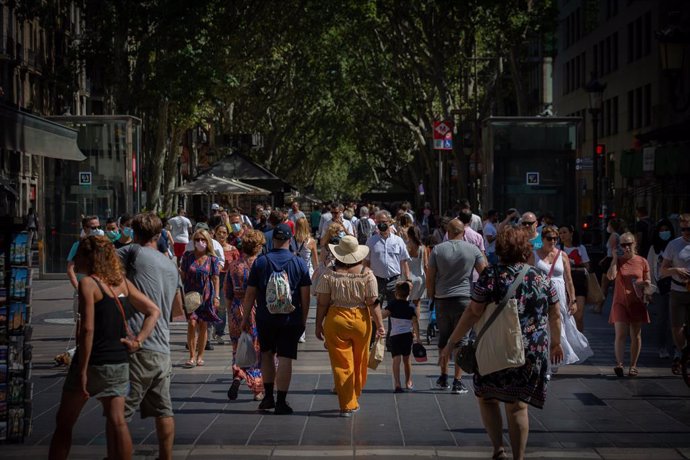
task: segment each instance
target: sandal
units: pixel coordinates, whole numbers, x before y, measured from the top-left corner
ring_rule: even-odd
[[[182,367],[185,368],[193,368],[197,365],[195,360],[194,359],[190,359],[184,363]]]
[[[197,366],[203,366],[205,365],[205,361],[203,359],[199,359],[197,362]]]
[[[639,374],[639,372],[637,368],[635,367],[630,367],[628,374],[628,377],[637,377]]]
[[[623,377],[624,375],[624,369],[622,363],[620,363],[615,367],[613,368],[614,372],[617,377]]]
[[[255,394],[253,399],[255,400],[253,401],[263,401],[264,397],[265,399],[265,394],[264,392],[260,392],[260,393]]]
[[[681,359],[677,357],[673,359],[671,370],[674,375],[681,375],[682,372],[681,367]]]
[[[492,459],[493,460],[506,460],[509,458],[508,457],[504,449],[502,447],[500,450],[493,454]]]

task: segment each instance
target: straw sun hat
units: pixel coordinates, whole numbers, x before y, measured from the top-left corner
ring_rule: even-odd
[[[363,260],[369,254],[369,249],[367,246],[359,245],[358,241],[354,236],[348,235],[343,237],[338,244],[328,244],[330,250],[336,259],[345,264],[354,264]]]

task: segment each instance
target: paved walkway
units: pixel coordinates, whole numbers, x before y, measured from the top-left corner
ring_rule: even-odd
[[[301,346],[288,399],[296,413],[291,417],[261,414],[246,387],[241,388],[238,400],[230,403],[225,395],[231,380],[229,345],[220,345],[205,355],[207,366],[190,369],[180,368],[185,359],[185,323],[175,324],[171,335],[174,367],[172,391],[176,417],[176,458],[227,458],[320,457],[395,458],[414,456],[421,458],[490,458],[490,443],[482,425],[474,395],[456,395],[434,389],[436,352],[432,344],[428,363],[412,367],[416,391],[393,395],[388,356],[378,371],[371,373],[361,402],[362,410],[351,419],[338,418],[337,398],[329,392],[333,383],[325,349],[313,336],[313,311],[309,323],[307,343]],[[586,318],[587,334],[596,353],[590,364],[563,368],[550,384],[547,404],[543,410],[530,409],[529,458],[675,459],[690,458],[690,389],[669,372],[669,360],[659,360],[646,331],[639,379],[616,379],[612,372],[613,331],[603,316],[588,314]],[[52,357],[64,349],[71,330],[71,289],[65,281],[36,281],[34,288],[34,371],[34,430],[23,446],[3,446],[3,459],[46,455],[66,369],[53,367]],[[73,458],[102,458],[105,454],[104,422],[97,401],[88,402],[75,429]],[[155,458],[157,445],[152,421],[135,419],[130,425],[137,458]],[[471,388],[471,377],[464,381]]]

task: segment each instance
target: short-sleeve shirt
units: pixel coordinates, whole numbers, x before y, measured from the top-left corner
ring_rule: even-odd
[[[294,255],[287,249],[273,249],[267,254],[257,258],[251,268],[247,282],[247,286],[257,288],[257,300],[256,317],[257,321],[269,321],[281,324],[302,324],[302,310],[300,288],[312,284],[306,264],[300,257]],[[266,291],[269,277],[273,273],[268,260],[269,257],[277,269],[283,269],[287,272],[292,296],[292,302],[295,307],[294,311],[288,315],[276,314],[271,314],[266,307]]]
[[[683,237],[679,237],[668,243],[668,244],[663,254],[663,259],[672,261],[672,267],[690,269],[690,241],[685,240]],[[686,281],[674,275],[672,277],[674,281],[671,286],[671,291],[686,292],[685,283]]]
[[[490,244],[486,238],[487,236],[491,236],[496,237],[497,235],[497,230],[495,226],[492,222],[487,222],[483,229],[483,233],[485,240],[485,247],[487,253],[495,253],[495,247],[496,243],[495,238]]]
[[[402,238],[396,235],[390,234],[387,238],[383,238],[380,234],[376,234],[367,239],[366,245],[369,247],[369,253],[366,258],[370,263],[370,267],[376,277],[385,278],[396,276],[401,274],[401,262],[410,259],[405,242]]]
[[[177,291],[181,286],[181,282],[175,262],[157,250],[149,247],[143,247],[137,244],[130,244],[118,250],[118,254],[126,267],[128,258],[132,258],[133,273],[127,273],[129,280],[161,309],[161,314],[151,334],[142,344],[143,349],[161,353],[170,354],[169,338],[170,334],[169,325],[173,302]],[[137,311],[133,311],[128,323],[131,330],[136,334],[142,329],[145,316]]]
[[[171,232],[175,243],[185,243],[185,244],[189,242],[189,232],[192,227],[191,221],[187,218],[183,216],[177,216],[168,220],[168,222],[171,228]]]
[[[429,259],[429,266],[436,269],[435,282],[435,298],[461,297],[469,298],[471,294],[470,283],[472,272],[476,264],[482,262],[484,257],[480,250],[473,244],[460,240],[450,240],[434,246]]]
[[[74,242],[70,250],[66,259],[67,262],[72,262],[74,258],[75,257],[79,246],[80,240]]]
[[[391,323],[390,328],[390,335],[393,336],[412,332],[413,328],[413,320],[416,316],[415,307],[407,300],[396,299],[387,303],[386,309],[390,314]]]
[[[580,246],[564,247],[562,248],[564,252],[568,255],[572,267],[579,267],[586,263],[590,262],[586,248],[582,245],[578,245]]]

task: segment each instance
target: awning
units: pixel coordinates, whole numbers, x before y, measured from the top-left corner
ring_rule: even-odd
[[[206,174],[201,176],[192,182],[183,185],[173,190],[173,193],[180,194],[200,195],[209,194],[251,195],[270,195],[271,192],[262,188],[250,185],[235,179],[230,179],[218,177],[212,174]]]
[[[81,161],[87,159],[77,147],[77,131],[34,115],[23,112],[4,106],[0,106],[0,147],[9,150],[20,151],[30,154],[66,160]]]

